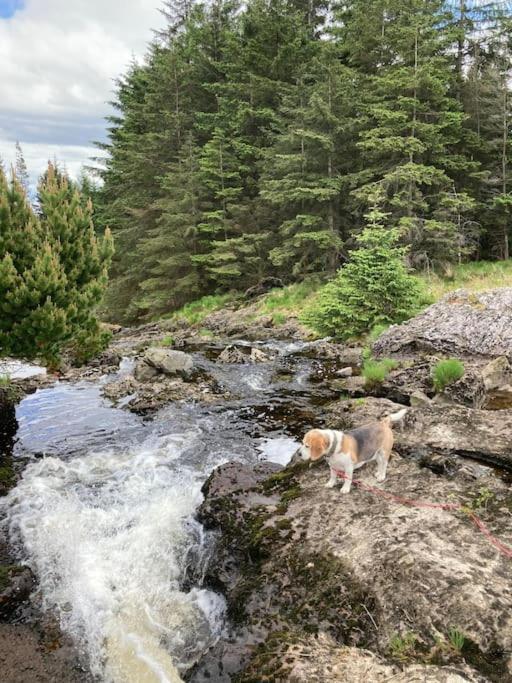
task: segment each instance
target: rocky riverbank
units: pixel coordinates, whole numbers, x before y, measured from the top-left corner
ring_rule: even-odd
[[[217,536],[216,548],[206,572],[191,563],[184,585],[212,589],[226,596],[229,617],[225,634],[184,677],[196,683],[262,683],[266,681],[357,681],[498,682],[511,680],[512,612],[511,564],[475,529],[466,513],[403,506],[355,488],[343,500],[337,490],[325,490],[326,467],[247,462],[242,451],[268,434],[298,440],[309,427],[352,428],[406,406],[410,409],[396,433],[396,449],[382,491],[434,503],[455,502],[477,514],[503,542],[512,545],[512,342],[505,327],[498,329],[499,309],[508,321],[508,289],[476,300],[460,293],[403,326],[389,329],[371,349],[309,339],[295,322],[279,327],[230,310],[214,314],[208,328],[165,322],[132,329],[115,329],[110,349],[83,368],[63,368],[60,374],[17,385],[28,392],[60,382],[56,387],[87,387],[107,411],[114,410],[121,429],[142,429],[179,407],[178,433],[204,419],[205,435],[223,418],[222,429],[234,432],[219,439],[214,462],[224,462],[228,450],[239,458],[216,469],[203,487],[204,499],[196,518]],[[9,673],[8,681],[86,680],[75,651],[50,618],[39,611],[37,586],[30,570],[18,567],[3,539],[3,564],[4,646],[0,646],[0,661]],[[433,370],[448,351],[464,363],[464,375],[441,391],[433,386]],[[2,468],[8,466],[6,492],[17,479],[10,456],[15,428],[11,401],[5,424]],[[393,359],[383,380],[369,383],[363,365],[371,352],[375,358]],[[428,331],[438,317],[445,327],[439,344]],[[370,466],[360,471],[362,481],[377,486]],[[210,458],[212,436],[205,436],[201,459]],[[110,443],[100,427],[90,445]],[[63,440],[64,458],[81,446],[74,443]],[[473,331],[467,335],[461,321],[467,315]],[[450,340],[450,316],[454,317],[454,338]],[[493,346],[483,328],[492,329]]]
[[[475,301],[460,293],[403,326],[392,328],[375,345],[374,354],[394,356],[397,366],[379,386],[366,386],[355,363],[348,372],[341,372],[335,344],[317,350],[337,366],[325,375],[324,382],[344,392],[342,398],[323,406],[315,420],[304,421],[303,430],[319,425],[344,430],[379,418],[406,405],[410,407],[403,424],[396,431],[396,447],[385,484],[377,485],[370,466],[360,471],[361,481],[395,496],[434,503],[457,503],[465,512],[405,505],[357,488],[342,499],[338,491],[323,488],[328,475],[325,463],[314,467],[293,464],[280,471],[268,464],[253,468],[233,462],[216,469],[203,489],[205,499],[197,515],[206,527],[219,533],[216,555],[208,570],[207,583],[226,596],[231,621],[228,635],[205,658],[190,680],[247,683],[270,681],[344,681],[506,682],[512,680],[512,613],[511,560],[476,529],[467,513],[474,512],[501,541],[512,548],[512,412],[510,404],[511,327],[499,326],[500,314],[507,319],[509,290],[498,290]],[[436,395],[432,383],[432,368],[449,351],[464,361],[465,377]],[[437,319],[445,326],[441,336],[428,331]],[[472,331],[467,333],[461,321],[466,315]]]

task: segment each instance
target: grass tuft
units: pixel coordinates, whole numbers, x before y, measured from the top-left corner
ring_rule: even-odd
[[[450,385],[457,381],[463,376],[465,371],[464,364],[460,361],[456,359],[447,359],[438,362],[434,368],[432,374],[433,383],[436,392],[440,392]]]
[[[365,386],[370,387],[380,385],[385,379],[391,370],[395,369],[397,365],[396,361],[389,359],[383,359],[379,361],[371,359],[368,359],[363,363],[362,374],[365,380]]]

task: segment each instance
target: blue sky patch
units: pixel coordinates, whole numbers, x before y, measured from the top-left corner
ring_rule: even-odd
[[[6,19],[12,17],[18,10],[22,9],[24,4],[24,0],[0,0],[0,18]]]

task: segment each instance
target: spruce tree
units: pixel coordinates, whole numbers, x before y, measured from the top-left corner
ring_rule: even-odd
[[[451,66],[446,54],[449,38],[442,30],[443,2],[425,3],[421,0],[389,0],[366,9],[382,22],[382,31],[373,51],[375,61],[375,74],[369,79],[366,104],[367,128],[361,133],[359,142],[364,170],[354,180],[359,186],[354,195],[364,203],[379,184],[386,192],[386,209],[391,212],[392,224],[401,226],[407,232],[406,241],[412,246],[411,255],[417,266],[459,259],[464,236],[459,231],[466,223],[465,216],[474,203],[456,183],[456,178],[477,170],[478,165],[468,160],[457,148],[463,136],[464,115],[456,99],[447,87],[451,81]],[[351,33],[364,32],[363,26],[358,23],[350,26]],[[361,7],[360,22],[364,18]],[[381,59],[386,60],[376,68]],[[357,34],[351,39],[357,42]]]
[[[0,349],[2,354],[10,354],[26,358],[40,358],[55,365],[62,349],[71,347],[75,356],[81,360],[100,349],[104,341],[94,312],[98,305],[106,285],[107,271],[112,253],[112,242],[108,231],[101,242],[96,237],[91,217],[92,207],[83,208],[77,192],[70,198],[66,179],[58,175],[52,165],[49,165],[45,185],[39,189],[41,199],[42,217],[37,217],[29,203],[24,188],[14,174],[11,182],[0,172]]]
[[[361,336],[376,325],[400,322],[415,314],[420,296],[418,281],[409,274],[404,264],[405,248],[398,246],[399,230],[386,225],[390,215],[380,209],[384,195],[378,190],[370,199],[372,206],[366,217],[367,226],[359,237],[360,248],[353,251],[350,262],[340,269],[334,279],[322,289],[314,309],[306,314],[304,321],[310,324],[321,334],[331,335],[339,339],[347,339]]]
[[[27,194],[29,193],[30,180],[28,171],[22,148],[18,140],[15,144],[15,172],[18,179]]]

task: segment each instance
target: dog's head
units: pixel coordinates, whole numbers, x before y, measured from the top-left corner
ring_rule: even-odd
[[[322,430],[314,429],[307,432],[304,437],[302,445],[299,450],[300,452],[300,457],[304,460],[309,460],[314,461],[318,460],[328,451],[329,445],[329,438]]]

